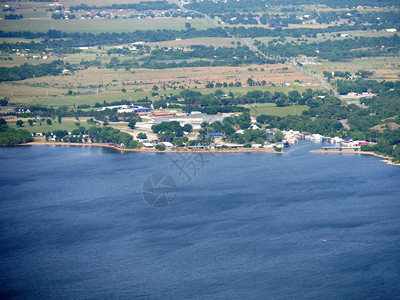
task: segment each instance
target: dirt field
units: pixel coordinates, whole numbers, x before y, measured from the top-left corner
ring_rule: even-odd
[[[267,65],[263,66],[221,67],[186,68],[178,69],[152,70],[146,69],[135,69],[134,73],[123,70],[102,69],[92,68],[77,72],[73,75],[65,76],[52,76],[37,78],[33,78],[14,83],[0,83],[0,97],[11,97],[11,102],[26,103],[32,103],[52,106],[67,105],[92,104],[105,101],[111,102],[123,99],[136,100],[148,96],[152,100],[151,94],[154,84],[159,87],[158,93],[161,95],[176,94],[183,88],[194,88],[203,93],[212,93],[214,89],[205,89],[206,82],[210,81],[231,83],[230,82],[242,81],[243,87],[235,87],[221,88],[226,92],[232,92],[242,94],[254,89],[287,92],[294,89],[301,91],[307,88],[321,88],[320,84],[291,67],[287,70],[281,70],[286,65]],[[266,80],[267,86],[247,87],[246,80],[251,77],[256,81]],[[66,95],[69,90],[73,91],[75,95]],[[301,84],[294,84],[294,80],[301,80]],[[126,89],[125,93],[121,92],[122,88]]]
[[[101,69],[101,73],[97,68],[90,68],[86,70],[78,71],[73,75],[63,76],[34,78],[28,79],[21,82],[30,85],[37,85],[53,87],[64,89],[95,88],[104,88],[108,90],[120,90],[123,86],[128,90],[138,89],[147,90],[151,90],[153,85],[164,86],[168,89],[178,88],[182,86],[186,88],[203,88],[207,82],[233,83],[240,81],[244,86],[247,79],[251,77],[255,81],[260,81],[264,80],[271,85],[282,85],[285,83],[293,84],[295,80],[299,80],[305,83],[313,83],[312,79],[290,66],[280,65],[252,65],[254,66],[226,67],[212,67],[180,68],[159,70],[157,69],[136,69],[132,72],[123,70],[114,71],[113,69]],[[284,67],[288,67],[288,70],[283,70]]]

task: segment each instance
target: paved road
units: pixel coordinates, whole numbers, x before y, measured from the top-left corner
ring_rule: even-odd
[[[312,77],[318,81],[323,85],[323,87],[330,91],[334,96],[339,97],[339,94],[333,89],[329,83],[325,81],[322,77],[308,71],[295,63],[294,62],[293,66],[300,71],[309,76]]]

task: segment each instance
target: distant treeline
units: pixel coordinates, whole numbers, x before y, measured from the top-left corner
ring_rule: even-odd
[[[270,41],[267,45],[262,45],[257,48],[264,53],[270,55],[275,55],[285,57],[294,57],[300,55],[305,55],[310,57],[314,57],[316,56],[324,59],[333,60],[353,59],[354,58],[388,55],[398,55],[400,48],[400,37],[396,34],[392,37],[357,37],[353,39],[337,40],[329,40],[318,43],[317,42],[297,44],[293,42],[289,43],[283,43]]]
[[[76,6],[71,6],[70,9],[71,11],[82,10],[91,10],[98,9],[102,10],[109,9],[132,9],[137,11],[156,10],[164,10],[177,9],[180,7],[179,6],[173,3],[169,3],[166,1],[156,1],[142,2],[142,1],[138,3],[124,4],[115,4],[104,6],[89,6],[85,4],[83,4]]]
[[[44,63],[35,65],[27,64],[11,67],[0,67],[0,82],[9,81],[16,81],[36,77],[41,77],[50,75],[54,76],[62,74],[64,69],[71,71],[93,67],[113,69],[124,69],[129,70],[133,68],[161,69],[172,68],[192,67],[215,66],[236,66],[254,64],[277,63],[277,60],[264,58],[256,55],[247,46],[229,47],[222,47],[218,48],[202,46],[195,46],[193,51],[154,49],[149,56],[140,60],[130,59],[120,60],[116,57],[112,57],[108,63],[103,63],[99,60],[93,60],[89,61],[83,60],[79,64],[71,64],[60,60],[56,60],[50,63]],[[202,60],[192,60],[200,58]]]
[[[172,49],[168,50],[160,49],[155,49],[151,51],[149,56],[143,57],[138,60],[130,59],[121,60],[116,57],[112,57],[109,62],[104,64],[99,60],[93,60],[89,61],[83,60],[79,63],[83,68],[94,67],[116,69],[124,69],[128,70],[132,68],[162,69],[171,68],[193,67],[212,66],[236,66],[254,64],[263,64],[267,63],[272,64],[279,62],[274,59],[266,59],[256,54],[246,46],[230,47],[220,47],[216,48],[212,46],[192,46],[192,51],[180,50]]]
[[[192,28],[183,31],[171,30],[155,30],[139,31],[120,33],[102,33],[98,34],[86,33],[67,33],[54,30],[50,30],[46,33],[18,32],[8,32],[0,31],[0,37],[19,37],[32,39],[43,38],[43,42],[19,43],[0,43],[0,51],[9,52],[13,49],[29,49],[37,51],[43,51],[49,48],[53,49],[56,53],[71,53],[71,51],[80,51],[72,48],[94,45],[114,45],[137,42],[156,42],[172,40],[179,38],[185,39],[203,37],[228,37],[227,33],[221,28],[211,28],[204,30],[196,30]]]
[[[238,37],[254,38],[261,37],[291,37],[296,38],[304,36],[309,37],[315,37],[319,34],[337,32],[345,31],[364,30],[381,30],[387,28],[387,25],[380,24],[360,25],[353,25],[343,24],[339,26],[331,26],[324,28],[299,28],[287,29],[279,28],[271,29],[260,27],[245,27],[241,26],[235,27],[228,27],[224,28],[230,33],[228,34]]]
[[[0,118],[0,147],[9,146],[13,146],[24,143],[33,141],[32,135],[27,131],[25,130],[18,130],[11,128],[9,128],[7,122],[2,118]]]
[[[391,81],[383,81],[379,82],[375,80],[364,80],[358,79],[353,81],[349,80],[336,80],[337,85],[337,89],[338,93],[343,95],[351,92],[360,93],[367,92],[376,93],[385,92],[394,89],[400,90],[400,81],[393,82]]]
[[[7,38],[44,39],[43,43],[50,47],[76,47],[94,45],[114,45],[126,43],[143,41],[144,42],[158,42],[171,40],[207,37],[229,37],[228,34],[238,37],[252,38],[263,37],[291,37],[298,38],[303,36],[310,37],[316,37],[318,33],[324,33],[372,29],[377,30],[386,28],[387,25],[378,24],[364,25],[353,25],[343,24],[339,26],[330,26],[326,28],[320,28],[316,29],[310,28],[281,29],[283,28],[270,29],[261,27],[242,27],[210,28],[203,30],[197,30],[194,28],[189,28],[185,30],[169,30],[165,29],[151,30],[137,30],[132,32],[112,33],[102,33],[96,34],[85,32],[82,33],[78,32],[69,33],[56,30],[50,30],[46,32],[40,32],[20,31],[10,32],[0,31],[0,37]]]
[[[345,1],[341,0],[244,0],[240,1],[234,0],[229,0],[225,2],[216,2],[207,0],[205,1],[196,1],[185,5],[186,8],[198,11],[206,14],[221,13],[225,13],[241,11],[247,12],[248,11],[263,11],[266,7],[271,6],[294,5],[319,5],[323,4],[333,8],[342,7],[340,8],[346,7],[353,8],[351,7],[366,6],[380,7],[393,6],[399,6],[399,0],[365,0],[361,2],[358,0],[349,0]]]
[[[7,20],[18,20],[23,18],[23,15],[19,14],[8,14],[4,16],[4,19]]]
[[[56,60],[49,63],[40,64],[36,65],[33,65],[25,63],[25,64],[19,66],[9,67],[10,68],[2,67],[0,69],[0,82],[9,81],[23,80],[29,78],[37,77],[41,77],[51,75],[55,76],[61,74],[65,67],[71,71],[74,67],[68,63],[64,63],[64,61],[60,60]]]

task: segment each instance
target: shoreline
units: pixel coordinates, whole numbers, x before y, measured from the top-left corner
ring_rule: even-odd
[[[171,150],[167,149],[163,151],[156,149],[144,149],[142,148],[128,149],[101,143],[92,143],[88,144],[80,143],[53,142],[52,142],[28,142],[30,143],[21,144],[17,146],[35,146],[39,145],[50,146],[67,146],[90,147],[102,147],[117,150],[123,152],[153,153],[212,153],[222,153],[226,154],[235,153],[263,153],[280,154],[284,154],[284,151],[277,151],[273,149],[263,148],[251,148],[231,149],[199,150],[181,149]]]
[[[28,143],[20,144],[17,146],[65,146],[88,147],[102,147],[117,150],[123,152],[152,153],[196,153],[215,154],[219,153],[223,154],[238,153],[261,153],[282,154],[286,153],[283,151],[277,151],[273,149],[267,148],[251,148],[229,149],[200,150],[180,149],[171,150],[167,149],[163,151],[156,149],[142,149],[144,148],[127,149],[102,143],[77,143],[55,142],[30,142]],[[387,164],[395,166],[400,166],[400,163],[393,162],[391,157],[378,154],[371,151],[360,151],[362,150],[355,151],[352,149],[339,150],[335,149],[323,150],[325,149],[317,149],[309,151],[310,153],[325,154],[351,154],[366,155],[378,157],[383,159],[381,161]]]
[[[327,150],[321,149],[315,149],[317,150],[313,150],[309,151],[312,153],[333,154],[351,154],[366,155],[378,157],[383,159],[381,161],[386,163],[387,164],[395,166],[400,166],[400,163],[397,163],[393,162],[391,157],[378,154],[375,153],[371,151],[360,151],[362,150],[354,151],[353,149],[349,150],[343,150],[331,149]]]

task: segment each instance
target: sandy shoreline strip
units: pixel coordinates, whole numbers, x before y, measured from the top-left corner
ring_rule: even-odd
[[[326,150],[322,149],[318,149],[316,150],[312,150],[309,152],[314,153],[333,154],[349,154],[368,155],[383,158],[383,160],[380,160],[390,165],[399,166],[400,166],[400,163],[397,163],[393,162],[391,157],[377,154],[371,151],[360,151],[362,150],[355,151],[352,149],[344,149],[340,151],[341,150],[335,149],[330,149]]]
[[[92,147],[103,147],[118,150],[124,152],[162,153],[224,153],[228,154],[233,153],[265,153],[280,154],[284,154],[284,151],[277,151],[273,149],[265,148],[252,148],[230,149],[223,149],[209,150],[211,149],[203,150],[194,150],[184,149],[168,150],[160,151],[157,149],[144,149],[140,148],[132,149],[127,149],[101,143],[76,143],[54,142],[32,142],[28,143],[22,144],[18,146],[32,146],[36,145],[57,146],[69,146]]]

